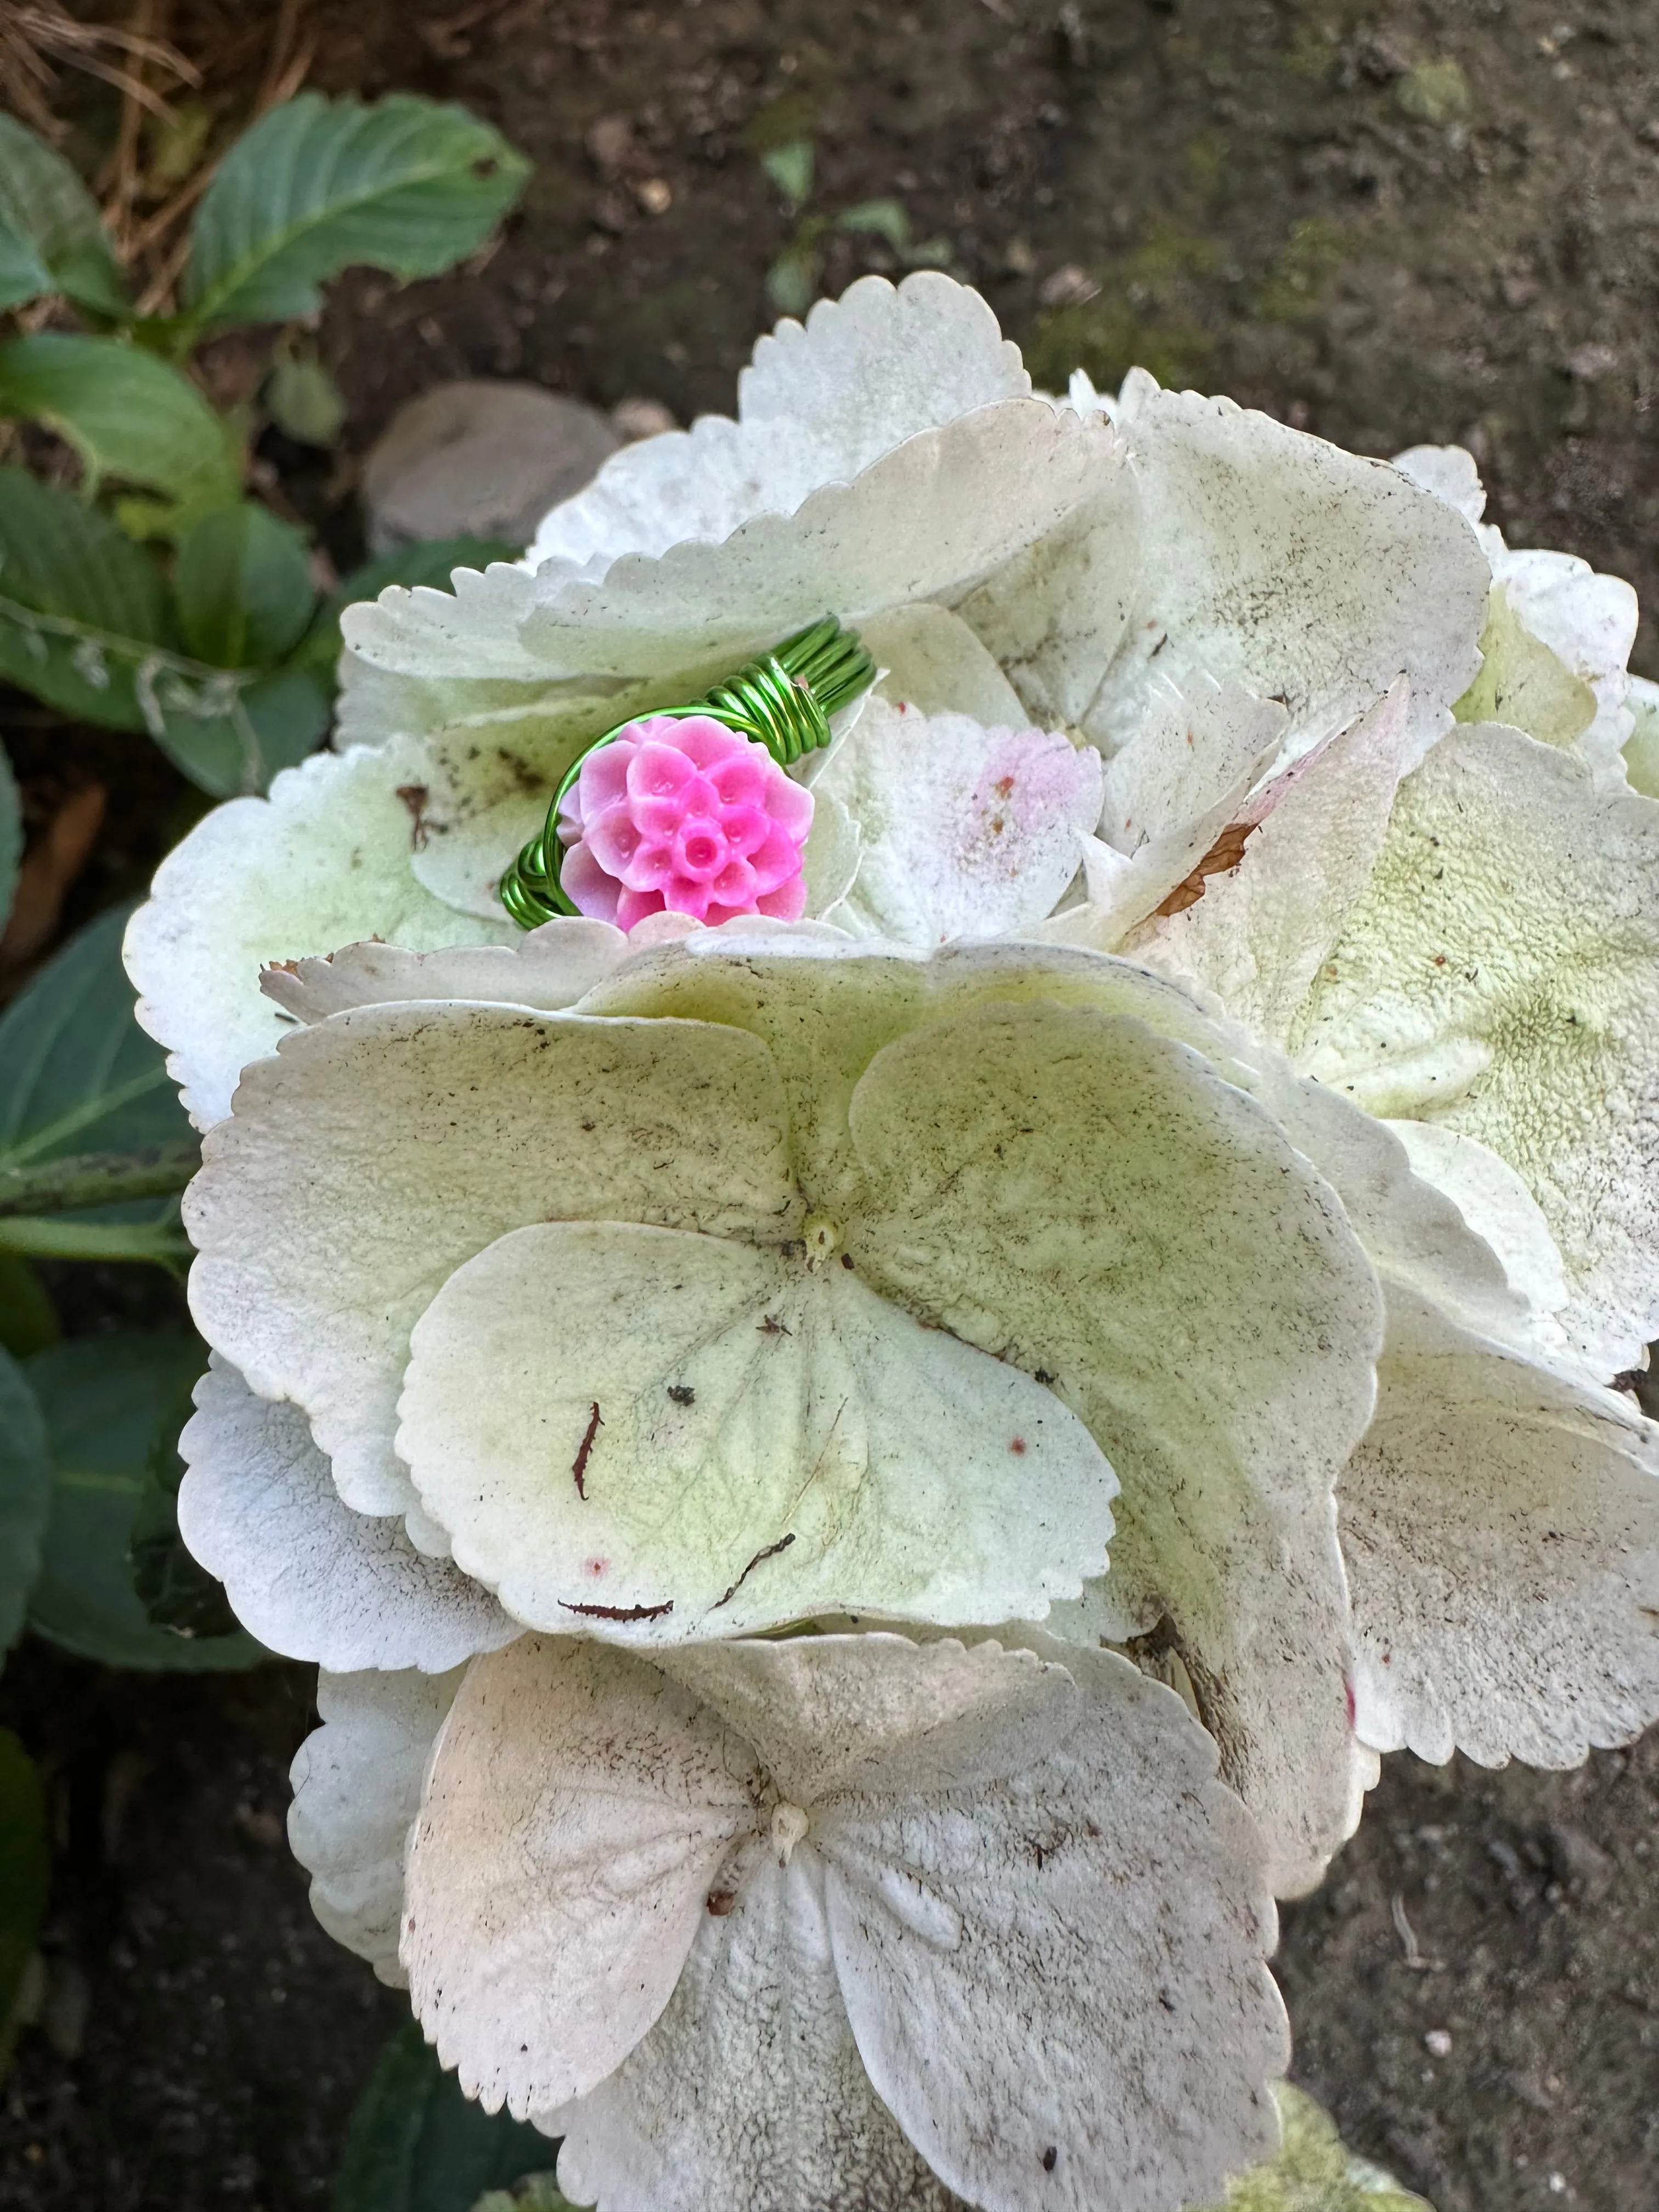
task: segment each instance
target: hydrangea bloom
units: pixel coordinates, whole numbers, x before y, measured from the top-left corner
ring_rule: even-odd
[[[1622,586],[1482,532],[1472,462],[1420,451],[1392,468],[1136,374],[1116,400],[1039,398],[974,295],[934,275],[864,284],[761,343],[730,422],[629,447],[546,522],[529,562],[352,612],[343,747],[208,818],[167,863],[128,942],[145,1010],[208,1136],[191,1201],[193,1308],[217,1355],[186,1437],[181,1525],[257,1634],[323,1667],[325,1727],[297,1762],[294,1836],[328,1924],[398,1978],[467,2086],[564,2134],[564,2185],[617,2212],[821,2203],[1167,2206],[1211,2195],[1267,2142],[1281,2028],[1261,1967],[1277,1895],[1316,1881],[1385,1747],[1567,1764],[1659,1716],[1659,1462],[1653,1431],[1613,1382],[1656,1328],[1655,806],[1625,781],[1639,744]],[[801,920],[623,914],[513,929],[493,887],[581,748],[620,720],[681,703],[826,610],[856,625],[885,673],[795,781]],[[582,833],[629,785],[626,760],[599,772]]]

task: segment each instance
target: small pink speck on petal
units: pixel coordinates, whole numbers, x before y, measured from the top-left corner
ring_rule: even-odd
[[[613,921],[625,930],[665,911],[712,924],[755,912],[793,920],[805,910],[804,849],[815,811],[811,793],[791,780],[761,744],[708,716],[658,716],[629,724],[606,746],[587,757],[561,810],[557,832],[567,848],[560,880],[580,912]]]

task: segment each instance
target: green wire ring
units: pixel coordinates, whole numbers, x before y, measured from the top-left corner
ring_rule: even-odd
[[[830,717],[868,686],[876,675],[876,663],[854,631],[844,629],[836,617],[828,615],[716,685],[696,702],[649,710],[606,731],[573,761],[556,789],[542,830],[528,842],[500,881],[499,895],[511,918],[526,931],[559,916],[580,912],[562,889],[561,869],[566,848],[556,834],[560,809],[589,757],[649,714],[684,719],[706,714],[764,745],[779,767],[787,769],[805,755],[830,744]]]

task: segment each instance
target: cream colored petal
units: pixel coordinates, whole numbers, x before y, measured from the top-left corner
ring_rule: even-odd
[[[1577,740],[1579,753],[1603,778],[1616,767],[1618,755],[1632,732],[1632,718],[1626,705],[1628,657],[1635,641],[1639,611],[1634,589],[1623,579],[1598,574],[1576,556],[1540,549],[1504,549],[1492,559],[1493,579],[1517,617],[1593,692],[1597,709],[1593,721]]]
[[[924,602],[891,609],[865,622],[860,633],[879,665],[887,671],[875,694],[895,706],[906,704],[927,714],[963,714],[986,726],[1022,726],[1025,718],[1021,701],[990,653],[963,619],[940,605]]]
[[[196,1389],[197,1412],[183,1430],[179,1446],[186,1468],[177,1504],[180,1533],[195,1558],[222,1583],[240,1620],[270,1649],[341,1674],[370,1668],[443,1673],[481,1650],[497,1650],[520,1632],[487,1590],[466,1579],[453,1565],[417,1553],[396,1521],[360,1516],[343,1503],[298,1407],[256,1398],[234,1370],[217,1361]]]
[[[527,559],[610,557],[629,551],[658,555],[685,538],[717,542],[757,513],[790,514],[819,485],[846,483],[905,439],[997,401],[1028,396],[1031,386],[1015,346],[1001,339],[994,314],[975,292],[935,271],[921,271],[895,287],[878,276],[864,276],[836,301],[819,301],[802,324],[787,319],[759,341],[738,382],[738,421],[704,416],[692,428],[627,446],[610,459],[592,484],[545,517]]]
[[[191,1308],[209,1340],[238,1365],[261,1396],[295,1398],[306,1409],[343,1498],[362,1512],[406,1511],[415,1495],[391,1443],[410,1328],[453,1270],[512,1228],[551,1218],[618,1218],[700,1228],[787,1233],[792,1218],[784,1109],[765,1049],[738,1031],[675,1023],[602,1022],[498,1007],[429,1003],[353,1010],[291,1035],[277,1056],[249,1070],[233,1119],[210,1135],[185,1213],[199,1255],[191,1278]]]
[[[1635,724],[1623,756],[1628,779],[1633,788],[1649,797],[1659,797],[1659,684],[1642,678],[1631,678],[1627,698]]]
[[[1470,722],[1495,721],[1518,728],[1538,740],[1570,748],[1589,729],[1599,711],[1595,693],[1561,659],[1528,629],[1510,605],[1502,586],[1494,586],[1480,641],[1483,661],[1479,675],[1455,707],[1458,720]]]
[[[576,2203],[597,2203],[603,2212],[962,2212],[872,2089],[846,2016],[824,1919],[823,1863],[803,1848],[784,1867],[769,1852],[720,1912],[706,1912],[672,2002],[655,2028],[591,2095],[540,2121],[549,2132],[564,2135],[558,2167],[561,2189]]]
[[[1659,1433],[1625,1398],[1574,1382],[1457,1328],[1424,1302],[1391,1289],[1389,1337],[1380,1367],[1377,1415],[1343,1478],[1339,1504],[1358,1640],[1358,1725],[1369,1742],[1443,1763],[1456,1747],[1486,1765],[1517,1758],[1546,1768],[1576,1765],[1592,1748],[1626,1744],[1659,1717]]]
[[[1263,1961],[1277,1935],[1257,1835],[1237,1801],[1214,1779],[1214,1748],[1172,1693],[1111,1655],[1077,1652],[1049,1677],[1059,1741],[1013,1711],[968,1724],[973,1767],[1003,1776],[933,1800],[922,1791],[842,1796],[813,1810],[805,1845],[824,1860],[830,1942],[854,2033],[877,2091],[947,2186],[975,2204],[1009,2212],[1041,2202],[1070,2212],[1158,2212],[1206,2194],[1275,2148],[1279,2129],[1268,2084],[1288,2055],[1283,2010]]]
[[[1537,1202],[1562,1257],[1571,1296],[1559,1316],[1577,1351],[1605,1376],[1633,1364],[1659,1323],[1659,806],[1626,790],[1597,791],[1589,769],[1568,755],[1494,725],[1459,727],[1401,787],[1378,865],[1289,1036],[1291,1051],[1307,1070],[1382,1115],[1427,1120],[1486,1145],[1516,1171]]]
[[[558,917],[509,945],[456,949],[425,955],[377,941],[352,944],[322,957],[274,965],[264,971],[260,986],[266,995],[300,1021],[310,1024],[352,1008],[396,1002],[465,1000],[557,1011],[571,1006],[606,976],[627,954],[627,939],[612,926],[586,918]]]
[[[1525,1302],[1535,1322],[1545,1327],[1567,1302],[1570,1293],[1560,1257],[1540,1209],[1513,1169],[1480,1141],[1431,1121],[1395,1121],[1388,1125],[1404,1146],[1415,1174],[1451,1199],[1470,1228],[1497,1254],[1511,1289]]]
[[[1196,902],[1152,924],[1135,942],[1135,953],[1161,971],[1213,993],[1230,1013],[1259,1034],[1281,1043],[1368,880],[1387,832],[1395,791],[1413,739],[1409,696],[1401,683],[1325,748],[1249,837],[1235,869],[1209,877]]]
[[[407,1985],[398,1956],[406,1835],[419,1808],[422,1774],[434,1740],[463,1679],[464,1668],[442,1675],[380,1671],[319,1674],[316,1699],[324,1725],[304,1740],[293,1762],[290,1778],[295,1794],[287,1820],[294,1855],[313,1876],[309,1897],[316,1917],[331,1937],[371,1963],[379,1979],[396,1988]]]
[[[225,1116],[242,1066],[273,1051],[287,1024],[258,988],[261,963],[325,952],[374,935],[416,950],[507,942],[518,933],[504,915],[494,925],[453,912],[424,890],[410,872],[414,821],[405,793],[422,779],[422,755],[410,744],[317,757],[276,777],[269,799],[237,799],[211,811],[161,862],[150,896],[128,923],[124,954],[137,991],[138,1020],[168,1051],[168,1066],[196,1125],[205,1129]]]
[[[1219,803],[1247,790],[1281,747],[1288,716],[1279,701],[1260,698],[1233,679],[1222,684],[1200,671],[1183,688],[1159,675],[1149,684],[1146,715],[1133,739],[1108,763],[1100,828],[1103,838],[1122,854],[1133,855],[1148,845],[1181,835]]]
[[[1485,511],[1486,495],[1474,458],[1464,447],[1419,446],[1394,456],[1393,465],[1421,488],[1435,495],[1460,513],[1472,526],[1479,526]]]
[[[1141,502],[1143,538],[1134,615],[1086,726],[1113,750],[1138,726],[1152,676],[1165,673],[1183,685],[1199,670],[1239,679],[1262,696],[1282,696],[1304,744],[1348,722],[1404,674],[1411,680],[1413,744],[1422,749],[1441,733],[1449,708],[1474,677],[1489,582],[1487,560],[1465,519],[1385,463],[1358,457],[1223,400],[1160,392],[1140,387],[1120,416]]]
[[[1103,1558],[1115,1479],[1080,1421],[1030,1377],[886,1304],[833,1258],[820,1273],[798,1254],[616,1223],[554,1224],[507,1236],[451,1276],[416,1327],[397,1442],[428,1513],[449,1534],[458,1561],[526,1623],[653,1643],[763,1629],[823,1613],[854,1612],[943,1624],[1042,1615],[1050,1597],[1074,1595]]]
[[[861,854],[857,875],[835,920],[854,933],[930,947],[956,938],[1016,936],[1051,911],[1077,872],[1083,844],[1101,812],[1102,764],[1093,748],[1076,749],[1063,733],[1006,726],[992,729],[958,714],[929,714],[875,698],[815,781],[814,790],[837,798],[859,825]]]
[[[468,2095],[520,2118],[589,2092],[641,2040],[667,2005],[704,1914],[707,1893],[732,1843],[758,1826],[763,1784],[744,1746],[684,1692],[647,1664],[587,1641],[529,1637],[471,1668],[441,1731],[410,1840],[401,1952],[417,2018]]]

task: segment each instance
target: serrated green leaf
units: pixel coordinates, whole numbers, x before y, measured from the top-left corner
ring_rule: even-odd
[[[44,1419],[25,1374],[9,1352],[0,1350],[0,1653],[10,1649],[22,1630],[29,1594],[40,1570],[42,1547],[52,1499],[52,1485]]]
[[[368,562],[343,578],[322,605],[295,658],[296,664],[327,675],[330,683],[342,646],[339,619],[347,606],[374,599],[390,584],[449,589],[453,569],[463,567],[482,570],[493,562],[516,561],[523,549],[503,541],[463,537],[397,548]]]
[[[24,1975],[49,1899],[50,1853],[44,1795],[37,1769],[12,1730],[0,1729],[0,2067],[3,2067],[15,2027],[14,2014]]]
[[[87,307],[118,319],[128,312],[129,302],[94,199],[76,170],[64,156],[13,117],[0,112],[0,309],[15,307],[41,295],[60,294]]]
[[[115,338],[48,332],[14,339],[0,347],[0,415],[41,422],[72,445],[82,458],[88,495],[109,477],[164,494],[181,518],[236,501],[241,488],[241,454],[234,430],[186,375],[147,350]]]
[[[461,108],[398,94],[369,106],[307,92],[271,111],[233,146],[216,173],[197,215],[185,288],[185,323],[191,331],[239,323],[291,320],[320,306],[319,283],[352,264],[368,264],[406,278],[438,273],[476,250],[517,199],[529,174],[529,163],[499,133]]]
[[[185,642],[194,657],[219,667],[272,666],[298,641],[309,623],[316,599],[304,534],[255,503],[243,501],[204,516],[180,540],[173,574],[174,594]]]
[[[34,1356],[24,1366],[45,1416],[54,1484],[41,1569],[29,1603],[30,1628],[74,1653],[109,1664],[149,1670],[217,1671],[254,1664],[268,1655],[242,1631],[223,1637],[185,1638],[152,1625],[133,1587],[128,1549],[157,1427],[206,1363],[206,1350],[192,1333],[173,1331],[152,1334],[129,1332],[66,1342]]]
[[[15,896],[23,842],[20,795],[6,753],[0,748],[0,930],[3,930]]]
[[[512,2185],[552,2165],[553,2147],[546,2136],[502,2112],[492,2116],[463,2096],[453,2075],[443,2072],[416,2024],[410,2021],[387,2043],[350,2121],[333,2196],[333,2212],[468,2212],[480,2194]]]

